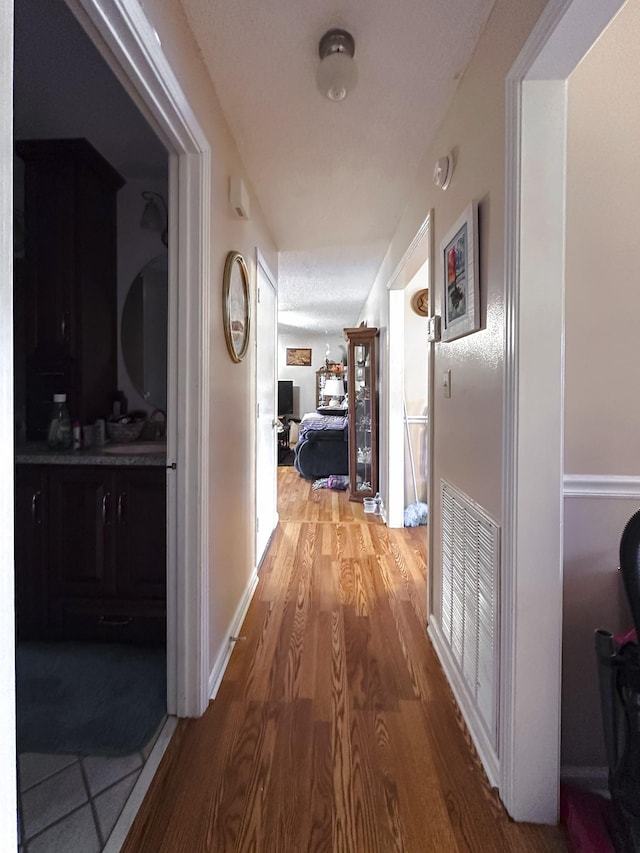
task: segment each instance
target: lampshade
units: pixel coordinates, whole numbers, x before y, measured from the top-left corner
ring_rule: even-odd
[[[344,383],[342,379],[336,378],[330,378],[326,380],[323,391],[325,397],[337,398],[342,397],[345,395]]]
[[[357,80],[357,68],[354,60],[355,44],[352,36],[344,30],[331,29],[322,38],[319,45],[319,53],[321,60],[317,70],[316,81],[321,94],[333,101],[343,101],[356,84]]]

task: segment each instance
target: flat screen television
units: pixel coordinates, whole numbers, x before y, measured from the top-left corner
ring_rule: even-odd
[[[291,416],[294,414],[293,409],[293,380],[278,380],[278,405],[277,412],[278,416]]]

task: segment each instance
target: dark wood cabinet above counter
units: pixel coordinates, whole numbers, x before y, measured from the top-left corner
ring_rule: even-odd
[[[15,146],[16,153],[24,161],[25,249],[22,282],[25,297],[15,302],[22,306],[22,314],[15,319],[24,326],[15,336],[25,345],[26,387],[25,391],[27,439],[39,440],[45,437],[53,393],[66,393],[71,417],[87,424],[110,411],[111,395],[117,387],[117,193],[125,181],[86,139],[19,140]]]

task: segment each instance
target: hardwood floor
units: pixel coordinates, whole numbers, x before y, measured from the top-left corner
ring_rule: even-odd
[[[181,721],[125,844],[123,853],[179,853],[249,851],[259,853],[417,851],[566,851],[561,829],[511,823],[488,784],[459,718],[446,681],[425,632],[425,582],[426,528],[390,530],[342,493],[313,489],[291,468],[279,468],[279,510],[281,520],[262,567],[256,592],[236,647],[217,696],[201,719]]]

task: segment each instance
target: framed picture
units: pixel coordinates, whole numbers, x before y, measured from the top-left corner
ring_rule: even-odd
[[[222,299],[223,303],[223,323],[226,342],[232,361],[239,363],[244,357],[248,348],[250,328],[250,296],[248,271],[244,259],[240,253],[233,251],[227,254],[224,270]]]
[[[312,351],[311,348],[286,348],[286,362],[287,366],[311,366],[311,355]]]
[[[440,251],[443,267],[443,308],[442,341],[450,341],[479,330],[480,325],[479,273],[478,256],[478,221],[477,202],[471,202],[440,244]]]

